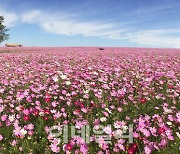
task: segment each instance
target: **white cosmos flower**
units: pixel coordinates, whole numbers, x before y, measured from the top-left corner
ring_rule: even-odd
[[[98,73],[97,72],[93,72],[94,75],[98,75]]]
[[[111,110],[107,108],[104,109],[110,114],[112,114]]]
[[[40,112],[39,114],[40,116],[44,116],[44,112]]]
[[[85,90],[84,93],[88,94],[89,92],[89,90]]]
[[[102,122],[104,122],[108,119],[105,117],[101,117],[100,120]]]
[[[55,96],[54,95],[54,99],[57,99],[59,97]]]
[[[178,137],[179,139],[180,137],[180,133],[178,132],[176,132],[176,134]]]
[[[20,131],[23,136],[27,134],[27,132],[24,128],[20,130]]]
[[[70,81],[66,81],[66,85],[70,85],[72,83]]]
[[[172,122],[167,122],[168,125],[172,125]]]
[[[50,113],[54,113],[58,112],[54,109],[50,111],[52,112]]]
[[[63,80],[67,78],[67,76],[66,75],[62,75],[60,76]]]
[[[0,89],[0,93],[4,93],[4,89]]]
[[[160,98],[157,94],[156,99],[160,99]]]
[[[90,70],[92,70],[92,68],[90,67],[87,68]]]
[[[9,117],[9,121],[12,122],[15,120],[15,116],[14,115],[10,115]]]
[[[62,74],[62,72],[61,71],[57,71],[57,74]]]

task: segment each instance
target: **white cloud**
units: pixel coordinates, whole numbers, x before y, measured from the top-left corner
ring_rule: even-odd
[[[4,10],[1,8],[0,9],[0,15],[4,17],[5,21],[4,24],[8,27],[13,27],[17,21],[18,20],[18,16],[14,13]]]
[[[48,14],[42,11],[36,10],[32,10],[34,11],[27,12],[22,15],[22,21],[24,22],[37,24],[46,31],[54,34],[65,35],[71,36],[72,35],[95,36],[109,38],[116,35],[117,33],[119,34],[123,31],[125,31],[125,29],[123,30],[114,30],[114,29],[116,25],[114,24],[109,23],[91,22],[78,21],[77,18],[75,21],[74,17],[78,15],[61,13],[61,12],[58,14]]]
[[[160,47],[167,47],[180,48],[180,29],[155,29],[151,30],[147,30],[141,31],[134,33],[127,34],[126,38],[128,41],[137,43],[141,45],[155,46]]]
[[[113,25],[109,24],[93,23],[79,22],[67,20],[61,20],[59,21],[46,21],[40,24],[44,29],[50,32],[56,34],[71,35],[75,35],[92,36],[107,37],[113,33],[114,33],[113,29],[112,31]]]
[[[104,38],[119,40],[119,41],[124,40],[142,45],[149,46],[164,47],[173,47],[177,48],[180,47],[180,38],[176,35],[179,34],[180,36],[180,29],[163,29],[141,30],[136,30],[129,32],[128,28],[123,27],[121,28],[117,28],[117,25],[112,23],[89,22],[84,22],[76,20],[72,17],[77,16],[77,15],[63,13],[55,14],[48,14],[42,11],[38,10],[32,10],[34,11],[27,12],[22,15],[22,21],[27,23],[31,23],[38,24],[41,28],[50,33],[61,35],[74,36],[72,35],[94,36]]]
[[[140,7],[132,13],[132,15],[143,16],[152,16],[161,14],[166,13],[170,11],[172,11],[171,6],[166,4],[164,4],[160,6],[155,5],[155,6]]]
[[[41,11],[37,10],[35,10],[22,14],[21,19],[23,22],[32,23],[36,22],[40,19],[38,19],[40,15],[41,17]]]

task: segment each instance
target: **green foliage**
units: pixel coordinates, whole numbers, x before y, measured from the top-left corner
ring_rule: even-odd
[[[4,21],[4,20],[3,16],[0,16],[0,43],[8,39],[9,38],[9,34],[6,33],[8,30],[4,24],[3,25]]]

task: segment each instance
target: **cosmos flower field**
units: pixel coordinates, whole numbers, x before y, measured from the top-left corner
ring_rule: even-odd
[[[105,48],[105,50],[100,50],[96,48],[27,48],[0,48],[0,153],[6,154],[29,154],[44,153],[49,154],[53,153],[80,154],[107,154],[122,153],[134,154],[167,153],[178,154],[180,147],[180,100],[179,96],[180,92],[180,50],[176,49],[111,48]],[[72,136],[72,127],[76,132]],[[133,142],[130,142],[130,137],[133,137]],[[85,135],[82,130],[86,128]],[[64,128],[68,128],[65,132]]]

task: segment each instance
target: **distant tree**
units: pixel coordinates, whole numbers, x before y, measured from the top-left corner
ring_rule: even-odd
[[[9,38],[9,34],[7,34],[7,32],[8,30],[4,24],[4,20],[3,16],[0,16],[0,43],[8,39]]]

